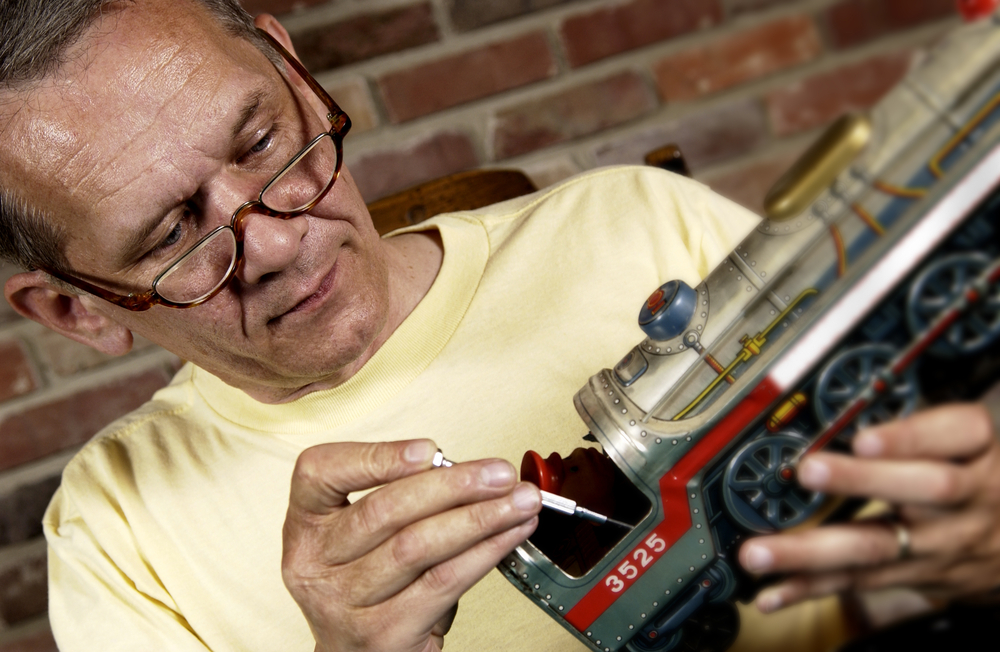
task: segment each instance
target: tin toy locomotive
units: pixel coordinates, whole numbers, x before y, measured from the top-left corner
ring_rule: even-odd
[[[933,387],[957,373],[973,381],[982,362],[1000,348],[1000,15],[959,27],[868,114],[848,117],[835,124],[771,192],[766,219],[696,288],[674,280],[661,285],[641,308],[639,322],[647,336],[613,368],[596,373],[574,398],[575,406],[614,473],[612,514],[632,529],[588,525],[587,533],[566,517],[545,513],[539,531],[500,564],[504,576],[593,650],[669,650],[680,646],[727,647],[739,629],[733,599],[748,597],[750,578],[741,573],[733,556],[744,538],[825,519],[837,505],[795,483],[795,463],[802,454],[827,446],[844,448],[857,427],[895,418],[933,400]]]

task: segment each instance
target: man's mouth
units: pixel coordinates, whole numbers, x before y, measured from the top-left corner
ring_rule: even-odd
[[[337,264],[335,263],[331,268],[327,274],[323,277],[315,291],[300,301],[287,311],[273,319],[272,321],[276,321],[295,313],[307,311],[323,302],[333,288],[334,282],[336,276]]]

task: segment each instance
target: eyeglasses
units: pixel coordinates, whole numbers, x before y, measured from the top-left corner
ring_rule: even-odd
[[[322,200],[333,186],[339,174],[342,162],[342,140],[351,127],[350,119],[322,87],[287,50],[264,30],[258,30],[328,108],[327,118],[332,128],[313,137],[304,128],[274,145],[279,149],[271,158],[279,162],[287,161],[264,186],[256,200],[248,201],[235,210],[229,223],[218,226],[202,237],[155,278],[149,291],[139,294],[120,295],[55,269],[42,268],[49,274],[77,288],[131,311],[144,311],[158,304],[174,308],[189,308],[208,301],[221,291],[239,270],[244,262],[243,243],[245,231],[244,219],[253,212],[280,219],[290,219],[311,210]],[[280,155],[281,150],[289,152],[290,158]]]

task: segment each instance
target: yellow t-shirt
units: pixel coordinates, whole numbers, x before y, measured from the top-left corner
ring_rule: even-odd
[[[315,645],[305,619],[283,585],[280,572],[281,534],[294,460],[308,446],[331,441],[378,441],[431,437],[454,461],[499,456],[518,464],[525,450],[569,452],[587,431],[573,407],[572,396],[596,371],[611,366],[642,337],[635,320],[643,300],[664,281],[678,277],[695,286],[757,222],[754,216],[694,182],[649,168],[611,168],[588,173],[536,194],[477,211],[440,216],[416,228],[438,228],[444,243],[443,265],[429,293],[372,359],[346,384],[281,405],[261,404],[190,363],[145,406],[107,427],[70,462],[43,523],[50,547],[50,619],[62,652],[123,650],[312,651]],[[493,571],[463,598],[446,646],[457,651],[584,650],[582,644]],[[794,613],[744,627],[745,649],[823,650],[839,627],[839,615],[828,606],[813,604]]]

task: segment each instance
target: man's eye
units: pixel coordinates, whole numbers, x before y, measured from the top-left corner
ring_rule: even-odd
[[[269,148],[273,139],[272,132],[269,132],[249,149],[247,153],[249,155],[258,154]]]
[[[178,222],[159,245],[158,249],[165,249],[179,242],[183,233],[182,223]]]

